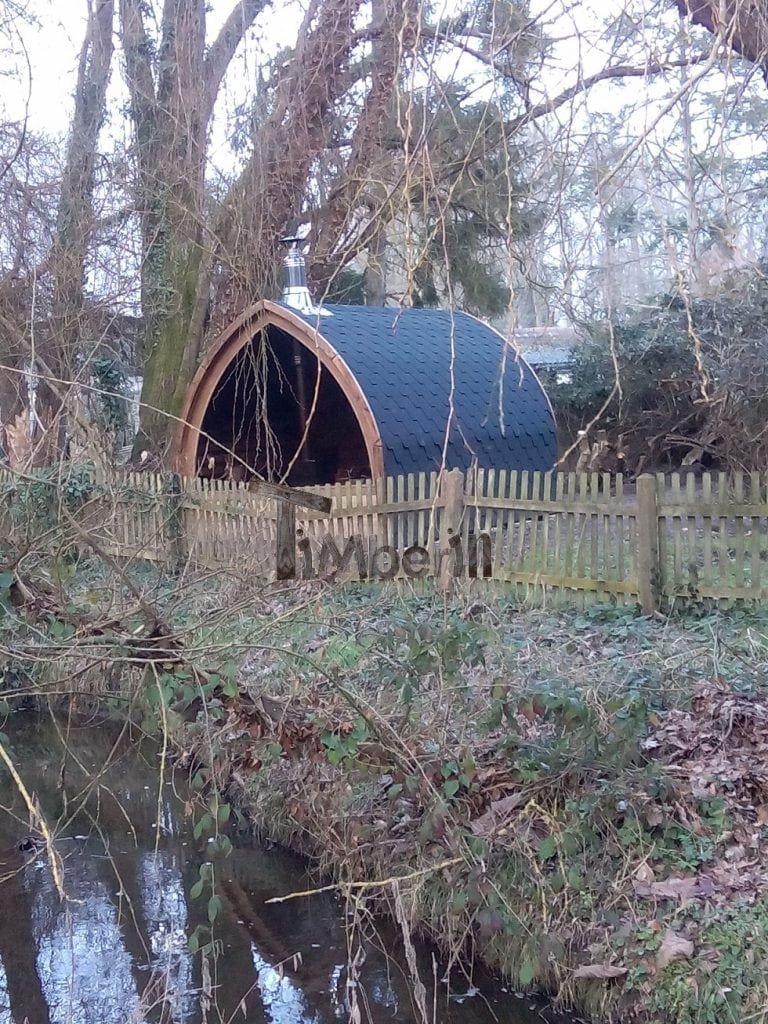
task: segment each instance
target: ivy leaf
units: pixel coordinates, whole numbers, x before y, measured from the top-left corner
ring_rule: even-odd
[[[460,786],[458,779],[449,779],[443,783],[443,791],[446,798],[450,799],[458,793]]]
[[[580,891],[583,885],[582,878],[579,871],[575,866],[570,866],[567,872],[567,880],[570,887],[578,891]]]
[[[220,897],[214,894],[209,900],[207,910],[209,922],[213,924],[222,906],[222,902]]]
[[[221,688],[223,695],[229,698],[233,698],[237,696],[239,692],[238,684],[236,679],[227,679]]]
[[[552,836],[548,836],[541,840],[539,847],[539,857],[541,861],[546,861],[552,859],[556,853],[556,844],[554,839]]]
[[[203,880],[201,879],[194,883],[190,890],[190,897],[193,901],[197,899],[202,895],[203,889]]]
[[[535,967],[533,963],[527,960],[521,967],[519,974],[519,983],[524,986],[530,986],[534,980],[535,974]]]
[[[213,820],[210,814],[205,813],[195,825],[194,830],[193,829],[195,839],[199,839],[203,833],[211,830],[213,825]]]

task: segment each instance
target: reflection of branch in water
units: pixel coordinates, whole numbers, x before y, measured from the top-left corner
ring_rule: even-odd
[[[1,740],[0,742],[0,758],[5,764],[28,810],[30,819],[30,825],[39,830],[45,841],[49,864],[58,895],[63,900],[67,898],[64,891],[60,860],[59,856],[54,847],[52,836],[45,818],[40,811],[37,799],[32,797],[16,769]]]
[[[217,940],[214,955],[209,958],[197,956],[192,958],[195,981],[194,986],[202,995],[207,991],[215,1011],[208,1020],[229,1024],[239,1020],[260,1020],[257,977],[247,941],[242,933],[236,914],[230,907],[217,876],[216,893],[221,898],[223,906],[216,918],[213,937]],[[207,900],[189,898],[190,887],[198,880],[198,865],[191,862],[184,867],[184,886],[187,914],[187,934],[191,936],[197,925],[208,925]]]
[[[228,879],[219,883],[219,893],[232,916],[244,926],[252,938],[252,951],[253,965],[258,973],[258,985],[264,1006],[279,1000],[291,1003],[284,1009],[298,1012],[299,1004],[308,1003],[308,1007],[301,1006],[301,1016],[293,1019],[290,1024],[299,1024],[303,1021],[311,1021],[315,1024],[336,1019],[333,1013],[328,1011],[331,979],[339,976],[338,954],[327,946],[317,950],[308,963],[293,949],[289,950],[258,911],[251,896],[236,880]]]
[[[272,931],[257,912],[249,895],[237,881],[229,879],[220,882],[222,899],[228,904],[235,919],[242,921],[268,959],[274,962],[287,962],[293,954]]]
[[[4,910],[0,915],[0,959],[5,970],[7,993],[12,1019],[19,1022],[27,1020],[36,1024],[50,1024],[49,1008],[43,992],[37,965],[37,946],[32,926],[32,909],[23,878],[24,860],[17,851],[8,851],[0,864],[3,880],[0,884],[0,902]]]

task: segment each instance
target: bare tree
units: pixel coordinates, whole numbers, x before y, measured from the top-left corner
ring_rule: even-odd
[[[238,0],[214,41],[206,48],[206,0],[165,0],[157,42],[147,32],[145,5],[139,0],[119,0],[120,31],[131,110],[138,174],[136,204],[141,213],[141,296],[147,336],[144,380],[141,448],[150,440],[161,446],[168,433],[168,423],[153,410],[155,406],[172,413],[178,410],[179,383],[186,367],[193,365],[200,349],[209,295],[208,282],[212,245],[207,217],[205,179],[209,131],[219,89],[235,51],[268,0]]]
[[[110,74],[113,50],[114,0],[90,0],[85,38],[80,53],[73,117],[62,178],[54,243],[51,258],[52,282],[52,349],[47,364],[64,380],[73,380],[83,304],[83,293],[87,257],[94,229],[92,198],[99,137],[105,114],[106,95]]]

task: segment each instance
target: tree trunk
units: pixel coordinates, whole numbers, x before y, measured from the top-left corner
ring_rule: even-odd
[[[314,163],[328,143],[334,127],[333,110],[353,82],[348,63],[356,43],[354,24],[363,0],[311,0],[294,53],[281,71],[270,114],[255,135],[253,154],[211,223],[204,183],[208,129],[219,85],[239,39],[267,0],[241,0],[219,37],[205,55],[205,0],[165,0],[160,53],[155,66],[144,24],[141,0],[120,0],[121,32],[139,162],[138,205],[142,212],[142,302],[147,338],[140,429],[133,451],[148,449],[161,454],[167,450],[191,378],[204,345],[207,327],[222,328],[249,303],[274,293],[280,266],[279,241],[290,219],[301,214]],[[388,0],[392,18],[386,52],[394,54],[375,75],[356,133],[347,180],[359,188],[376,142],[370,132],[379,132],[402,48],[401,27],[406,10],[394,0]],[[223,268],[213,304],[210,299],[215,268]]]
[[[211,255],[205,224],[207,135],[220,85],[240,41],[269,0],[238,0],[213,44],[206,50],[206,0],[164,0],[159,51],[155,60],[145,27],[143,0],[120,0],[120,26],[138,161],[138,204],[142,212],[142,255],[141,296],[146,340],[140,430],[133,449],[136,455],[146,447],[161,454],[167,449],[188,383],[201,350],[208,307]]]
[[[93,229],[92,197],[98,140],[105,114],[105,103],[113,50],[112,34],[114,15],[114,0],[95,0],[90,7],[85,38],[81,49],[75,97],[75,107],[58,207],[57,229],[51,257],[53,284],[52,311],[52,338],[47,360],[55,375],[65,380],[75,378],[75,358],[80,340],[86,260]],[[60,410],[60,403],[50,389],[45,397],[55,410]]]
[[[386,285],[385,277],[386,227],[394,212],[387,182],[391,169],[386,167],[385,140],[388,134],[397,132],[393,111],[398,72],[407,53],[413,50],[419,38],[420,28],[419,6],[412,0],[373,0],[371,7],[372,50],[371,55],[371,86],[356,125],[350,148],[350,157],[342,175],[330,194],[325,214],[312,236],[310,261],[312,277],[321,295],[332,286],[334,274],[360,251],[367,251],[368,263],[364,283],[367,305],[384,305]],[[338,241],[355,221],[361,209],[366,211],[369,220],[364,230],[352,232],[352,244],[337,252]]]
[[[364,273],[363,284],[366,306],[384,306],[386,301],[386,259],[387,239],[385,227],[382,225],[376,232],[374,237],[368,247],[368,262]]]
[[[738,54],[758,65],[762,69],[764,77],[768,83],[768,0],[671,0],[681,16],[689,16],[694,24],[700,25],[719,37]]]
[[[295,53],[287,65],[278,84],[273,111],[259,131],[250,162],[226,201],[226,219],[219,236],[223,238],[231,275],[226,300],[217,304],[217,322],[221,327],[249,302],[262,297],[276,283],[279,264],[279,241],[289,221],[301,214],[312,165],[332,136],[332,109],[351,83],[347,67],[354,44],[353,24],[363,0],[317,0],[307,13]]]

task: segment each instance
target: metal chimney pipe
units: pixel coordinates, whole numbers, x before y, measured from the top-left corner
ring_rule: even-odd
[[[315,311],[307,285],[306,264],[301,248],[302,239],[295,236],[289,236],[281,239],[282,243],[288,246],[288,250],[283,260],[283,289],[280,300],[302,312],[308,313]]]

